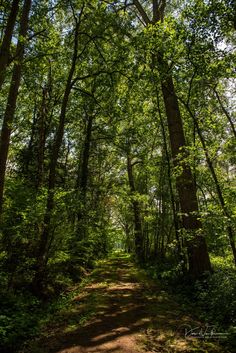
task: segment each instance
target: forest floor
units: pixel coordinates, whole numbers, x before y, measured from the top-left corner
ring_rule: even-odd
[[[185,333],[193,328],[195,333],[201,330],[196,327],[202,327],[201,323],[192,317],[191,311],[187,313],[176,301],[174,297],[166,293],[157,282],[148,278],[144,271],[137,268],[130,259],[121,256],[98,262],[98,266],[86,279],[82,287],[73,292],[70,306],[61,310],[47,326],[39,337],[32,340],[20,353],[124,353],[145,353],[204,352],[209,353],[226,352],[213,338],[206,337],[210,332],[206,332],[205,339],[186,337]]]

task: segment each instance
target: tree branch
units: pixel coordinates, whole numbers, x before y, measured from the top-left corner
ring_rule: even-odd
[[[149,18],[143,7],[139,1],[140,0],[133,0],[133,4],[135,5],[141,16],[145,24],[148,25],[152,23],[152,22]]]
[[[225,115],[229,122],[233,133],[235,138],[236,138],[236,130],[233,122],[231,117],[229,113],[222,102],[222,101],[220,97],[218,92],[217,91],[215,86],[213,89],[213,90],[221,108],[221,109]]]

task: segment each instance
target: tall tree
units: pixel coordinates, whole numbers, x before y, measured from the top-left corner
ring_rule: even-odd
[[[89,168],[89,161],[91,146],[92,133],[93,123],[95,117],[93,112],[88,114],[89,113],[85,112],[86,118],[85,138],[84,138],[81,156],[81,160],[80,162],[78,176],[76,184],[76,187],[80,205],[77,211],[77,230],[78,236],[81,240],[85,238],[84,215],[86,208],[86,198],[88,186]]]
[[[9,64],[10,58],[10,50],[13,33],[17,16],[19,7],[19,4],[20,0],[13,0],[11,5],[11,9],[9,15],[6,26],[5,31],[0,49],[0,91],[4,81],[6,69]]]
[[[67,79],[64,93],[62,101],[60,113],[58,126],[55,135],[52,148],[50,159],[49,173],[48,184],[48,191],[47,202],[44,220],[44,225],[40,240],[38,251],[36,268],[36,272],[33,283],[33,286],[36,291],[40,291],[45,274],[45,268],[47,260],[47,250],[50,238],[50,232],[51,218],[52,212],[54,208],[54,199],[56,179],[56,170],[59,154],[63,139],[65,125],[66,119],[66,115],[69,98],[72,88],[72,82],[74,74],[76,69],[76,65],[78,56],[78,43],[79,31],[81,23],[81,19],[83,14],[84,8],[84,4],[80,11],[79,19],[74,14],[75,26],[74,32],[73,51],[70,68]]]
[[[142,263],[144,260],[144,243],[142,226],[141,215],[140,204],[138,200],[137,199],[136,190],[133,172],[133,168],[135,164],[130,154],[130,149],[128,146],[127,157],[127,172],[131,195],[131,201],[133,210],[134,228],[135,250],[138,260]]]
[[[14,65],[11,82],[8,95],[7,103],[3,120],[0,142],[0,217],[2,213],[3,199],[4,184],[5,180],[6,166],[8,155],[10,140],[11,131],[16,108],[16,105],[21,78],[22,68],[24,56],[25,42],[28,28],[29,16],[31,5],[31,0],[25,0],[24,3],[21,16],[19,34],[18,38],[18,42],[16,50],[16,54],[17,60]]]
[[[173,161],[175,167],[180,167],[181,171],[176,179],[176,184],[178,192],[182,215],[182,223],[184,228],[188,234],[186,240],[188,251],[189,271],[192,276],[197,277],[207,271],[211,271],[211,266],[205,238],[202,232],[202,225],[199,219],[199,212],[196,187],[190,167],[186,160],[187,156],[186,143],[184,132],[182,119],[173,79],[168,63],[165,61],[163,51],[157,50],[153,57],[153,62],[157,67],[160,73],[161,81],[161,86],[165,108],[167,118],[169,133],[171,149]],[[138,0],[134,0],[134,4],[139,12],[142,19],[147,27],[153,24],[155,25],[164,20],[164,13],[166,4],[165,0],[160,1],[156,0],[153,1],[153,16],[152,21]]]

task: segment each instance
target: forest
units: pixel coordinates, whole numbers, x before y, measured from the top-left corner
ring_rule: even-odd
[[[230,0],[0,0],[0,336],[0,353],[75,353],[234,352],[236,345],[236,98],[236,1]],[[187,321],[184,333],[176,332]],[[139,334],[143,338],[134,349]],[[96,318],[102,322],[96,325]]]

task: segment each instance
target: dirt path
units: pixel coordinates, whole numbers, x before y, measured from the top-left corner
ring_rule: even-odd
[[[202,341],[198,339],[187,338],[179,328],[186,324],[195,327],[200,324],[187,315],[183,311],[167,294],[146,278],[142,271],[136,269],[129,260],[121,258],[101,262],[89,278],[88,283],[73,300],[73,304],[70,310],[60,313],[60,317],[46,329],[43,336],[31,344],[24,352],[37,353],[123,353],[186,352],[223,352],[222,348],[212,341]]]

